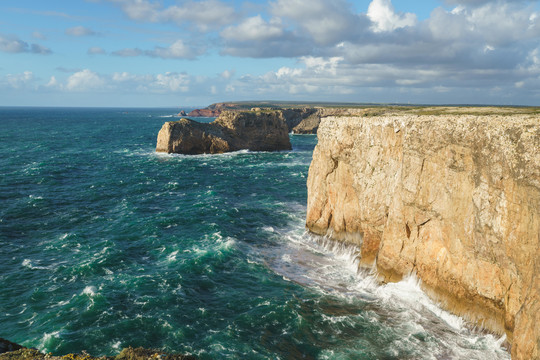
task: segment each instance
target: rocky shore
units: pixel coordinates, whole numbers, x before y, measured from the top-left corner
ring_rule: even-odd
[[[382,281],[397,281],[410,274],[415,274],[421,279],[426,292],[448,309],[498,333],[508,335],[513,359],[540,359],[540,117],[537,113],[527,114],[503,113],[487,109],[440,112],[437,108],[432,114],[425,110],[414,113],[385,113],[378,115],[323,118],[318,133],[318,144],[314,152],[308,179],[308,204],[306,226],[311,232],[356,245],[361,249],[361,264],[376,269]]]
[[[157,350],[131,347],[125,348],[117,355],[112,357],[108,356],[95,357],[83,352],[80,354],[68,354],[61,356],[54,356],[50,354],[45,354],[35,349],[27,348],[4,339],[0,338],[0,360],[147,360],[151,359],[170,360],[196,360],[196,357],[190,355],[174,354],[170,354]]]

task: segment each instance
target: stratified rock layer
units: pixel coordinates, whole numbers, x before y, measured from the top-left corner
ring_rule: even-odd
[[[245,111],[240,112],[224,111],[213,123],[201,123],[188,119],[182,119],[178,121],[165,123],[158,133],[156,151],[161,152],[188,154],[221,153],[246,149],[254,151],[268,151],[287,150],[291,149],[287,126],[280,112],[272,111],[263,112]]]
[[[429,294],[442,302],[449,309],[500,333],[506,332],[512,344],[511,354],[514,359],[540,359],[540,117],[536,115],[491,116],[459,115],[384,115],[367,117],[330,117],[322,119],[308,179],[307,228],[313,232],[358,245],[361,249],[362,263],[367,266],[375,265],[383,281],[396,281],[409,274],[416,273]]]

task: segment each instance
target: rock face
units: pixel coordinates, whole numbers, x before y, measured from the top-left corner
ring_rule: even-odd
[[[290,132],[297,134],[316,134],[321,120],[322,118],[332,116],[363,116],[374,109],[348,108],[305,108],[303,109],[284,109],[283,111],[289,125]]]
[[[499,333],[506,333],[512,345],[511,354],[514,359],[540,359],[540,117],[536,115],[491,116],[479,115],[384,115],[367,117],[328,117],[322,119],[308,179],[308,204],[306,225],[311,232],[358,245],[361,249],[361,263],[366,266],[375,266],[382,281],[396,281],[409,274],[416,272],[428,294],[440,301],[448,309]]]
[[[222,153],[246,149],[254,151],[268,151],[287,150],[291,149],[287,126],[280,112],[272,111],[258,112],[244,111],[240,112],[224,111],[214,122],[207,124],[199,123],[189,119],[182,119],[178,121],[165,123],[158,134],[156,152],[191,154],[214,153]]]

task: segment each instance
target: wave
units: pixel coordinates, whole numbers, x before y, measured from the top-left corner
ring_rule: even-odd
[[[380,284],[373,269],[363,269],[358,267],[360,251],[357,247],[307,233],[299,225],[293,225],[287,229],[277,229],[265,227],[265,231],[278,234],[283,238],[279,246],[266,250],[262,249],[262,262],[285,280],[294,282],[318,292],[324,297],[329,296],[340,299],[345,304],[361,302],[371,309],[371,314],[363,312],[341,315],[326,315],[329,323],[341,324],[354,323],[357,316],[372,316],[371,321],[380,322],[387,317],[392,322],[394,330],[402,334],[401,344],[396,344],[395,357],[405,349],[415,348],[420,352],[416,358],[462,358],[484,360],[511,359],[504,345],[507,338],[486,333],[463,319],[444,310],[424,293],[421,281],[413,274],[396,283]],[[320,358],[335,358],[341,356],[351,349],[342,349],[329,352]]]

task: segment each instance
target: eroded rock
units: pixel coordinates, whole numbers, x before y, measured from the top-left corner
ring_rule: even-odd
[[[367,266],[375,265],[383,281],[396,281],[413,272],[421,279],[427,292],[450,310],[501,334],[505,332],[512,343],[511,351],[513,359],[540,359],[540,117],[536,115],[439,115],[384,115],[365,117],[328,117],[322,119],[308,179],[308,206],[306,223],[309,230],[320,235],[331,234],[336,239],[361,246],[362,263]]]
[[[254,151],[268,151],[287,150],[291,149],[287,126],[280,112],[276,111],[264,111],[258,112],[244,111],[240,112],[224,111],[214,122],[206,124],[183,118],[179,121],[165,123],[158,134],[156,152],[191,154],[214,153],[221,153],[246,149]]]

